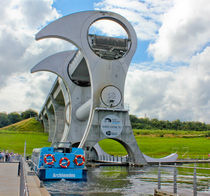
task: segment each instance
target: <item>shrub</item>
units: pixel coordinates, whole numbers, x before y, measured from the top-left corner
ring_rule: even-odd
[[[210,131],[208,131],[207,133],[206,131],[205,137],[210,137]]]

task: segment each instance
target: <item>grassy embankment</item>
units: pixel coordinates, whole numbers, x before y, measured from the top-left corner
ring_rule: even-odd
[[[48,141],[48,134],[43,132],[43,128],[39,122],[33,118],[30,118],[6,127],[1,128],[0,131],[0,150],[8,150],[11,152],[23,154],[24,150],[24,144],[26,140],[27,146],[26,154],[31,154],[33,148],[42,147],[51,145]]]
[[[193,158],[208,158],[209,151],[210,147],[210,143],[209,132],[203,131],[189,131],[155,130],[134,130],[134,134],[142,152],[150,156],[157,157],[162,157],[174,152],[178,153],[180,159]],[[43,133],[43,128],[40,123],[33,118],[31,118],[9,126],[0,129],[0,149],[7,149],[10,151],[17,152],[23,154],[24,146],[24,142],[27,141],[27,154],[31,154],[33,148],[48,146],[50,146],[47,133]],[[107,152],[114,155],[125,155],[126,151],[124,149],[122,145],[113,140],[107,139],[100,142],[101,147]]]
[[[171,153],[177,152],[179,156],[179,159],[194,158],[199,159],[208,158],[208,154],[210,153],[210,143],[209,132],[205,131],[187,131],[165,130],[138,130],[134,129],[134,134],[138,144],[142,152],[149,156],[156,157],[163,157],[168,155]],[[115,141],[106,139],[107,140],[100,141],[100,146],[107,152],[114,155],[123,155],[127,154],[122,145]]]

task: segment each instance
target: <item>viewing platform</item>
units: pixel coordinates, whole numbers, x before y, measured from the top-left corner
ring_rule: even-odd
[[[6,163],[0,162],[0,196],[9,196],[13,195],[14,196],[19,195],[20,183],[20,178],[18,175],[18,163]]]
[[[49,196],[50,194],[42,184],[42,183],[39,179],[34,173],[30,171],[30,169],[26,163],[20,162],[0,162],[0,196],[23,196],[27,195],[34,196]]]

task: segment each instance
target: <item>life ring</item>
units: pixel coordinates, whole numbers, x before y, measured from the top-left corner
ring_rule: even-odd
[[[44,157],[44,161],[46,163],[44,164],[51,165],[56,161],[54,155],[50,154],[46,154]],[[52,161],[48,162],[47,157],[51,157],[52,159]]]
[[[67,168],[70,164],[70,160],[66,157],[62,157],[59,162],[60,167],[65,168]],[[65,160],[67,161],[63,163],[63,160]],[[65,166],[64,163],[65,163],[67,162],[67,163]]]
[[[76,155],[75,159],[74,160],[75,164],[78,166],[82,166],[85,162],[85,157],[82,155]],[[82,162],[80,163],[79,164],[77,159],[80,158],[82,159]]]

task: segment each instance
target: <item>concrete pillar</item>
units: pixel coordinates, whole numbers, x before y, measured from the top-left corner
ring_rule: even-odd
[[[42,119],[44,127],[44,132],[49,133],[49,122],[46,115],[42,114]]]
[[[46,105],[45,108],[45,109],[47,113],[49,125],[49,134],[48,141],[51,142],[52,142],[53,136],[54,136],[55,128],[55,117],[54,110],[52,109],[48,109]]]
[[[55,118],[55,131],[53,136],[52,137],[52,143],[56,142],[60,142],[63,135],[65,123],[65,106],[63,102],[63,105],[59,104],[56,100],[57,99],[54,99],[52,95],[50,96],[54,110]]]

